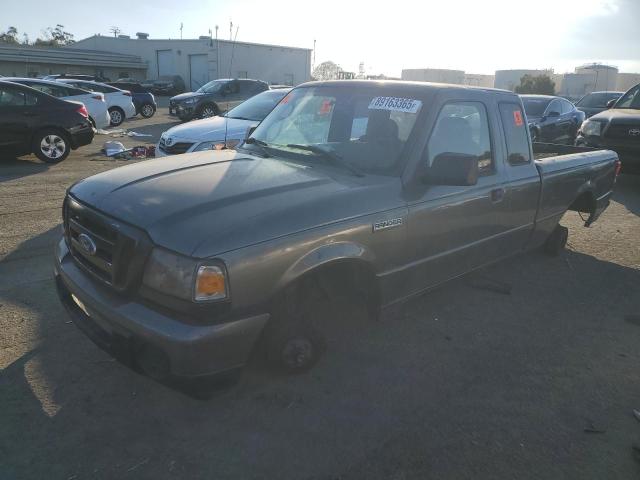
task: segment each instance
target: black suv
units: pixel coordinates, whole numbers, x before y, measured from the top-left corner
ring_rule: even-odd
[[[218,115],[233,108],[249,98],[257,94],[269,89],[268,83],[262,81],[249,79],[219,79],[207,83],[195,92],[190,92],[171,97],[169,105],[169,114],[178,116],[183,121],[190,120],[194,118],[204,118]]]
[[[622,161],[623,169],[628,172],[633,171],[640,174],[640,83],[629,90],[612,105],[610,109],[606,110],[591,117],[582,124],[576,141],[576,145],[583,145],[614,150]]]
[[[42,161],[48,163],[57,163],[65,159],[72,150],[92,142],[94,134],[85,106],[81,102],[65,101],[26,86],[0,80],[0,158],[5,153],[16,156],[33,153]]]

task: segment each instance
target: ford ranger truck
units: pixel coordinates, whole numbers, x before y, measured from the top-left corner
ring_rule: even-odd
[[[533,150],[520,98],[509,91],[407,82],[340,81],[305,84],[291,90],[237,150],[205,151],[132,164],[87,178],[70,187],[63,204],[64,234],[55,248],[55,275],[59,296],[76,325],[98,344],[119,359],[157,378],[198,378],[240,369],[259,345],[268,361],[288,372],[302,372],[315,365],[325,348],[322,308],[339,297],[350,297],[374,317],[392,312],[399,304],[444,282],[514,255],[541,247],[557,254],[565,245],[568,231],[558,223],[567,210],[580,212],[588,227],[607,208],[620,164],[614,151],[539,144],[540,153]]]

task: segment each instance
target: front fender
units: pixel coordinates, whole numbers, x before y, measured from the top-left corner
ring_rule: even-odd
[[[368,249],[364,246],[355,242],[347,241],[343,241],[322,245],[308,252],[291,265],[281,277],[276,285],[276,291],[280,290],[310,272],[320,267],[340,261],[351,260],[362,262],[368,265],[373,265],[375,262],[375,255]]]

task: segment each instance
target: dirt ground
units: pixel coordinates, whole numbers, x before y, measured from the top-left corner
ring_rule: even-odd
[[[52,277],[52,246],[60,231],[60,209],[65,189],[77,180],[128,162],[107,160],[97,152],[107,138],[98,135],[93,144],[75,152],[59,165],[47,166],[30,157],[0,161],[0,479],[159,479],[163,478],[252,479],[509,479],[638,479],[640,454],[631,447],[640,444],[640,423],[632,413],[640,405],[640,176],[621,176],[612,205],[595,225],[585,230],[574,213],[562,220],[570,229],[569,250],[555,259],[534,252],[502,263],[471,277],[450,283],[408,304],[399,319],[374,323],[335,344],[312,373],[294,377],[278,376],[252,364],[236,385],[218,388],[210,399],[199,400],[145,378],[111,360],[72,325],[56,298]],[[124,138],[127,146],[156,141],[160,133],[174,123],[162,108],[153,119],[129,121],[125,127],[153,137]],[[510,284],[510,295],[480,288],[486,277]]]

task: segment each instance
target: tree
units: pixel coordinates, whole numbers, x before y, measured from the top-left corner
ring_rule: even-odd
[[[16,28],[12,26],[11,26],[6,30],[8,31],[0,33],[0,43],[17,44],[19,43],[17,38],[18,36],[18,32]]]
[[[48,46],[55,47],[69,45],[75,43],[74,35],[64,30],[64,26],[58,23],[55,28],[49,27],[43,31],[44,39],[39,38],[35,41],[35,45],[40,46]]]
[[[521,78],[520,83],[515,89],[515,93],[522,94],[530,94],[555,95],[555,84],[548,75],[544,75],[534,76],[527,74]]]
[[[313,70],[312,77],[317,80],[330,80],[338,78],[338,73],[341,69],[338,65],[331,61],[325,61],[320,64]]]

